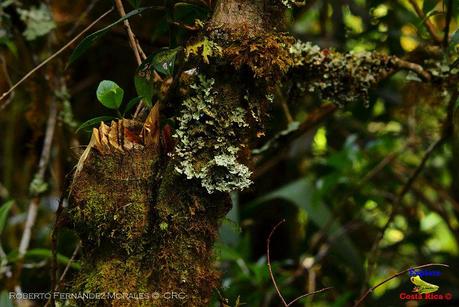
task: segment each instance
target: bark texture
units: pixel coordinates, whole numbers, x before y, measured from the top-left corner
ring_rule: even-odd
[[[113,122],[110,128],[104,125],[93,131],[93,140],[90,144],[74,180],[69,211],[69,217],[83,244],[82,270],[73,286],[73,292],[110,293],[137,295],[140,299],[119,296],[102,300],[78,301],[81,306],[97,305],[116,306],[206,306],[218,281],[218,274],[212,264],[213,259],[212,246],[217,234],[219,220],[229,208],[229,196],[216,193],[210,195],[200,186],[175,172],[174,161],[168,160],[153,146],[146,145],[146,139],[137,138],[138,143],[130,143],[129,135],[141,135],[142,124],[124,121]],[[114,128],[119,137],[114,137]],[[155,135],[147,134],[148,139]]]

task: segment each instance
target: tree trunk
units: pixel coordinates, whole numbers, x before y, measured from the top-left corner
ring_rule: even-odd
[[[93,138],[83,157],[72,186],[69,216],[83,243],[82,270],[74,285],[73,292],[108,293],[121,293],[139,296],[139,300],[116,297],[103,300],[78,301],[80,305],[100,305],[123,306],[130,305],[155,306],[206,306],[218,281],[218,274],[212,263],[212,247],[218,231],[218,221],[229,209],[230,200],[227,195],[220,193],[209,194],[195,181],[187,179],[175,171],[174,160],[166,160],[146,138],[153,138],[154,134],[148,135],[137,143],[132,143],[128,136],[140,134],[141,125],[122,119],[109,127],[104,125],[94,131]]]
[[[124,306],[128,305],[157,306],[208,306],[214,288],[218,286],[219,275],[213,264],[213,245],[218,232],[219,220],[230,210],[230,199],[227,192],[241,185],[247,186],[250,173],[246,167],[237,161],[247,161],[247,155],[243,143],[247,141],[246,115],[232,111],[246,109],[240,86],[242,75],[234,76],[234,68],[224,73],[216,72],[206,68],[202,70],[202,88],[207,80],[212,80],[212,100],[218,106],[211,111],[217,113],[215,126],[202,126],[207,138],[202,150],[189,157],[180,156],[180,149],[193,151],[178,141],[176,157],[170,159],[161,147],[158,108],[154,108],[145,122],[153,126],[130,120],[113,121],[110,127],[103,124],[99,129],[94,129],[91,141],[80,159],[71,189],[68,218],[82,241],[83,250],[82,269],[73,286],[72,292],[107,293],[118,293],[118,296],[108,296],[103,300],[77,300],[78,305]],[[252,36],[264,27],[264,21],[260,14],[262,2],[242,1],[220,1],[211,24],[228,32],[237,29],[242,24],[250,28]],[[207,172],[204,178],[181,171],[188,165],[199,171],[199,165],[207,163],[212,173]],[[188,134],[190,142],[196,141],[193,134],[182,120],[183,132]],[[186,107],[175,111],[174,115],[184,119],[187,111]],[[223,162],[209,165],[218,156]],[[198,89],[191,95],[203,98]],[[238,169],[234,176],[232,167]],[[218,145],[214,139],[221,139]],[[213,145],[217,150],[208,149]],[[227,152],[228,147],[234,151]]]

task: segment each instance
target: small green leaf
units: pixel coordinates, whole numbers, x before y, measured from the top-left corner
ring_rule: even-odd
[[[119,109],[123,99],[124,95],[124,90],[120,87],[114,82],[109,80],[104,80],[100,82],[100,83],[97,89],[97,99],[106,107],[112,109]]]
[[[155,89],[152,81],[151,81],[145,77],[140,77],[138,73],[134,78],[134,82],[137,94],[142,98],[145,99],[146,104],[150,107],[152,106],[152,98],[155,92]]]
[[[113,116],[102,116],[94,118],[93,118],[87,121],[80,125],[76,131],[77,134],[80,130],[95,126],[101,122],[115,119],[115,117]]]
[[[14,203],[13,199],[3,204],[0,208],[0,235],[2,234],[4,227],[5,227],[9,212]]]
[[[40,248],[38,248],[34,249],[28,250],[25,256],[27,258],[31,258],[48,259],[52,257],[52,251],[48,249]],[[66,265],[70,263],[70,258],[59,253],[57,255],[57,261],[62,264]],[[76,262],[71,262],[69,267],[79,270],[80,268],[80,264]]]
[[[146,104],[151,107],[153,104],[152,98],[158,92],[153,82],[153,74],[154,70],[164,75],[169,76],[173,74],[174,70],[175,62],[177,54],[181,47],[173,49],[162,50],[151,55],[141,64],[137,70],[134,80],[135,87],[138,95],[144,98]]]
[[[175,62],[178,51],[182,48],[179,47],[178,48],[172,49],[163,50],[156,53],[153,57],[151,61],[152,66],[156,71],[165,75],[168,76],[172,75],[174,70]]]
[[[139,103],[140,103],[142,99],[141,95],[130,100],[126,106],[123,113],[124,114],[128,113],[131,109]]]
[[[85,52],[99,39],[106,33],[114,26],[133,16],[137,15],[148,9],[156,8],[158,7],[151,6],[139,8],[129,12],[123,17],[119,19],[113,23],[89,35],[82,40],[73,51],[70,57],[68,62],[67,67],[73,63]]]

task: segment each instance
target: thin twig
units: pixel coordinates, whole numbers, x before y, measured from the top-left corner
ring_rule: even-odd
[[[58,232],[61,226],[61,219],[62,213],[64,209],[64,201],[68,195],[68,188],[71,181],[72,176],[67,175],[65,179],[64,188],[59,200],[58,207],[56,211],[56,214],[51,236],[52,253],[51,274],[51,289],[57,290],[59,284],[56,282],[57,274],[57,240]],[[49,302],[51,302],[52,306],[56,306],[55,305],[54,295],[51,295]]]
[[[327,287],[316,291],[304,294],[296,298],[286,305],[288,307],[292,305],[299,300],[306,297],[326,291],[333,289],[333,287]]]
[[[136,59],[137,64],[139,65],[143,62],[142,61],[140,54],[138,41],[136,39],[135,35],[132,30],[130,26],[130,24],[128,20],[124,20],[123,23],[129,38],[129,43]],[[126,15],[125,10],[123,4],[121,0],[115,0],[115,4],[118,12],[122,18]]]
[[[60,286],[64,280],[67,273],[70,268],[71,264],[75,259],[81,247],[81,241],[80,241],[75,248],[73,253],[60,277],[58,282],[53,284],[52,288],[54,292],[58,291]],[[50,306],[55,306],[55,301],[53,293],[52,292],[50,298],[45,305],[45,307],[49,306],[50,303],[52,305]],[[54,271],[53,274],[55,273]]]
[[[277,284],[273,273],[272,270],[270,254],[270,246],[271,238],[275,231],[279,226],[285,222],[285,219],[283,219],[274,226],[269,235],[267,241],[267,263],[270,276],[276,291],[284,306],[285,307],[289,307],[294,303],[301,299],[309,296],[315,294],[330,290],[333,287],[329,287],[325,288],[312,292],[304,294],[287,303],[281,293],[279,288]]]
[[[33,74],[68,48],[96,24],[111,12],[112,12],[113,8],[112,8],[104,13],[87,27],[84,29],[60,49],[53,54],[45,60],[30,71],[10,88],[7,92],[3,93],[0,97],[0,101],[2,100],[13,91],[21,84]]]
[[[287,302],[286,302],[281,293],[278,287],[272,271],[270,256],[270,246],[271,238],[273,234],[278,227],[285,222],[285,219],[283,219],[274,226],[271,231],[268,237],[267,242],[267,263],[270,276],[277,293],[281,300],[284,306],[288,306]]]
[[[142,62],[142,59],[146,59],[147,58],[145,54],[140,45],[140,44],[131,28],[128,20],[124,20],[124,26],[127,32],[129,40],[129,43],[136,59],[137,65],[140,66]],[[115,0],[115,4],[119,13],[122,18],[126,15],[123,4],[121,0]],[[136,111],[134,113],[134,119],[137,117],[140,111],[144,104],[142,99],[142,101],[137,105]]]
[[[449,268],[449,265],[437,263],[428,263],[430,264],[426,264],[414,267],[411,267],[395,274],[385,279],[376,285],[368,289],[356,302],[353,307],[358,307],[366,298],[369,294],[382,285],[391,280],[411,270],[414,270],[429,267],[436,266],[440,266],[444,267]]]
[[[74,251],[59,279],[59,281],[57,284],[55,289],[53,290],[57,291],[58,290],[60,285],[64,280],[67,273],[70,268],[71,264],[75,259],[81,247],[81,242],[78,242],[77,246],[76,246]]]
[[[433,40],[437,43],[441,43],[442,42],[442,38],[437,34],[435,27],[430,21],[428,17],[426,17],[424,13],[417,3],[416,0],[409,0],[410,3],[414,9],[416,13],[423,22],[427,30],[431,36]]]
[[[420,77],[426,81],[430,81],[431,77],[431,76],[421,65],[403,60],[398,58],[395,58],[395,64],[398,68],[412,71],[420,76]]]

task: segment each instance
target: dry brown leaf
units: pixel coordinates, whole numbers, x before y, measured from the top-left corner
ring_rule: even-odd
[[[155,148],[159,148],[160,138],[160,134],[159,111],[159,103],[157,102],[150,112],[143,126],[142,132],[141,134],[143,138],[143,144],[148,147],[152,146]]]

